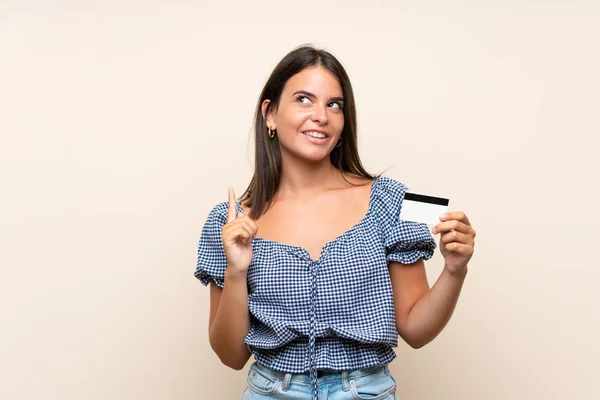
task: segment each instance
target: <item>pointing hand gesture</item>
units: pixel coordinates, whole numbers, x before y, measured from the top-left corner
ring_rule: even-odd
[[[252,240],[256,237],[257,229],[256,223],[242,212],[238,213],[234,192],[232,188],[229,188],[227,223],[222,227],[222,239],[226,256],[228,263],[228,268],[230,268],[235,272],[247,272],[249,266],[252,258]]]

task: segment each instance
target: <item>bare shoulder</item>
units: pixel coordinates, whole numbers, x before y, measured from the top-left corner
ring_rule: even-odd
[[[350,188],[360,186],[370,186],[372,181],[370,178],[368,178],[354,174],[343,172],[341,175],[341,181],[345,184],[346,188]]]
[[[368,207],[370,200],[370,194],[372,186],[372,180],[364,177],[352,174],[345,173],[341,175],[339,180],[333,188],[329,192],[331,200],[345,204],[344,214],[352,216],[356,211],[359,215],[363,214]]]

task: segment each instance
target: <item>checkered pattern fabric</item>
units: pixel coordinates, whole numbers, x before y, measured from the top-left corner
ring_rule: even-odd
[[[312,260],[306,249],[257,237],[252,242],[253,256],[248,272],[248,303],[251,319],[251,329],[244,341],[257,361],[268,368],[278,371],[296,373],[310,372],[316,386],[316,369],[350,370],[388,364],[396,357],[392,348],[397,346],[398,334],[396,329],[392,289],[387,265],[390,260],[407,264],[432,257],[437,245],[426,224],[401,221],[399,216],[406,187],[394,179],[379,176],[372,184],[368,211],[362,220],[345,232],[325,245],[318,260]],[[195,275],[205,286],[212,280],[221,288],[224,284],[224,274],[227,264],[221,239],[221,230],[227,219],[227,201],[214,207],[208,215],[200,237]],[[238,211],[243,210],[238,202]]]

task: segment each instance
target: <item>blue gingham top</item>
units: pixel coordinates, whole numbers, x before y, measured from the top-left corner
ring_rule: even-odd
[[[251,328],[245,339],[247,347],[259,363],[274,370],[295,373],[309,372],[316,383],[316,369],[350,370],[388,364],[396,357],[392,348],[397,346],[398,334],[396,329],[392,289],[388,268],[388,261],[396,261],[407,264],[432,257],[436,244],[426,224],[401,221],[399,216],[406,187],[394,179],[380,176],[372,182],[368,211],[362,220],[324,246],[318,260],[312,260],[306,249],[257,237],[252,242],[253,257],[248,272],[248,303],[251,319]],[[221,228],[227,221],[228,202],[221,202],[210,211],[200,236],[195,276],[205,285],[212,281],[222,288],[227,264],[221,238]],[[243,211],[240,203],[237,210]]]

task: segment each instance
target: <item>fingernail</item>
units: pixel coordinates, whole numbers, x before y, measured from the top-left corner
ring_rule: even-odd
[[[437,234],[437,228],[435,227],[433,227],[432,232],[433,234]]]
[[[443,220],[444,219],[447,217],[447,214],[443,213],[445,214],[441,214],[439,218]]]

